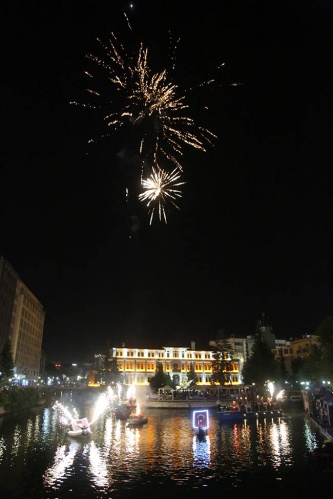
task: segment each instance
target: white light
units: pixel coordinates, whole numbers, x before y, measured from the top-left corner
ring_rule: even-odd
[[[192,424],[193,428],[196,428],[201,427],[205,429],[209,429],[209,411],[207,410],[196,410],[194,411],[193,412],[193,417]]]

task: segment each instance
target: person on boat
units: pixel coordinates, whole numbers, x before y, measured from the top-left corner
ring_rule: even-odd
[[[322,451],[330,457],[333,457],[333,441],[329,440],[325,440],[322,446]]]
[[[315,448],[310,452],[305,453],[305,457],[311,462],[316,463],[326,463],[331,461],[333,457],[333,442],[330,440],[325,440],[321,448],[317,447]]]
[[[206,433],[205,429],[201,426],[199,426],[198,429],[198,434],[197,434],[199,441],[201,441],[205,440]]]

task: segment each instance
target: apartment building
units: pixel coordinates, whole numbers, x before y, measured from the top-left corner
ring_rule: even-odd
[[[304,359],[310,355],[312,347],[315,346],[320,347],[320,337],[317,335],[304,335],[299,338],[294,338],[291,342],[293,358],[299,358]]]
[[[11,327],[14,303],[16,292],[17,283],[19,276],[8,262],[0,255],[0,353],[9,337]]]
[[[45,315],[44,307],[35,296],[21,280],[16,272],[6,260],[1,255],[0,260],[0,343],[2,349],[5,342],[9,339],[11,343],[14,366],[14,376],[17,380],[19,384],[26,385],[34,384],[40,375],[40,364]]]

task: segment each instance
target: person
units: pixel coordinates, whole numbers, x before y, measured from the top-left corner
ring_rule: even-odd
[[[203,427],[201,426],[199,426],[198,429],[198,434],[197,434],[199,441],[203,441],[205,438],[206,433]]]

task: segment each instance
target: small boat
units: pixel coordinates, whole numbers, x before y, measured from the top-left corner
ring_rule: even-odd
[[[232,406],[230,407],[221,407],[217,412],[219,419],[220,423],[231,422],[239,422],[249,420],[256,420],[278,418],[283,416],[283,412],[281,409],[253,410],[251,406],[244,406],[242,407]]]
[[[149,419],[142,414],[136,414],[130,416],[127,421],[129,426],[140,426],[147,423]]]
[[[131,413],[132,409],[129,405],[125,404],[117,404],[113,409],[113,414],[115,418],[116,419],[124,421],[128,419]]]
[[[311,451],[305,453],[304,456],[309,463],[316,464],[328,464],[333,462],[333,441],[329,440],[325,440],[321,448],[316,447]]]
[[[196,434],[199,442],[204,442],[206,441],[206,437],[208,433],[209,423],[209,414],[208,410],[194,410],[193,412],[192,419],[192,423],[193,429],[198,430]]]
[[[80,419],[75,419],[71,420],[70,425],[71,425],[71,429],[67,430],[67,435],[73,437],[78,437],[89,436],[91,433],[90,426],[88,421],[87,418],[82,418]]]

